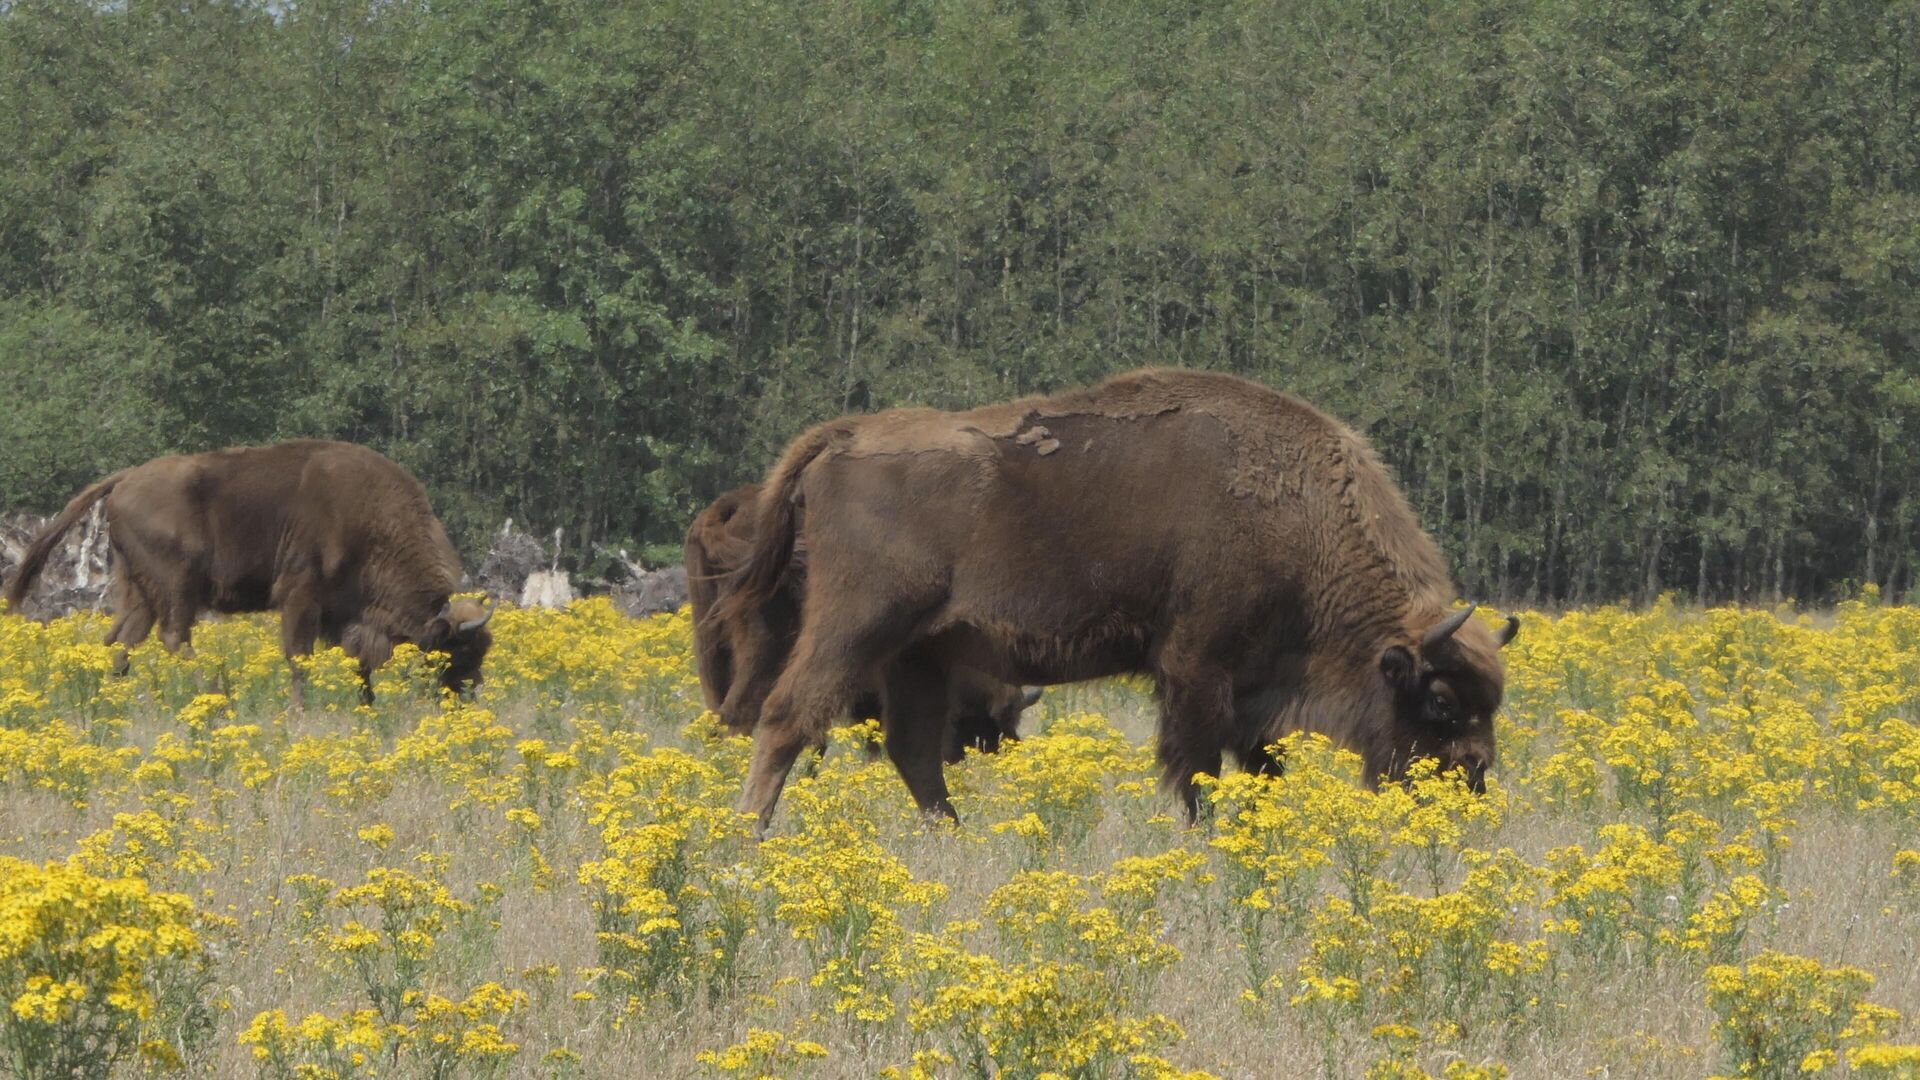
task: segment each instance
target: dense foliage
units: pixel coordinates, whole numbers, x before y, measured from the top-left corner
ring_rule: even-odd
[[[97,614],[37,623],[0,613],[0,1077],[205,1075],[309,1080],[620,1076],[1060,1080],[1185,1080],[1253,1076],[1473,1080],[1534,1076],[1919,1077],[1920,760],[1920,610],[1849,601],[1822,619],[1732,608],[1532,614],[1512,647],[1499,762],[1485,796],[1418,765],[1411,785],[1368,790],[1355,759],[1317,740],[1289,739],[1285,777],[1231,772],[1210,784],[1209,822],[1189,829],[1156,781],[1151,700],[1122,682],[1055,688],[1027,716],[1026,739],[952,767],[958,828],[921,819],[891,765],[860,750],[874,731],[846,729],[790,783],[770,838],[755,845],[737,799],[750,750],[701,709],[685,612],[635,622],[597,598],[561,611],[502,609],[488,678],[473,701],[433,698],[433,659],[404,646],[365,707],[351,661],[335,649],[313,658],[308,709],[294,711],[271,618],[206,623],[190,659],[144,644],[116,679]]]
[[[757,471],[807,421],[897,403],[969,405],[1152,362],[1229,369],[1302,393],[1372,433],[1472,592],[1562,600],[1678,589],[1707,597],[1825,596],[1865,580],[1908,589],[1920,501],[1920,307],[1910,300],[1920,269],[1920,4],[1523,0],[1454,3],[829,0],[582,2],[12,0],[0,11],[0,506],[52,507],[92,476],[155,453],[307,433],[369,441],[416,470],[467,544],[502,516],[568,532],[576,561],[605,541],[668,542],[703,499]]]

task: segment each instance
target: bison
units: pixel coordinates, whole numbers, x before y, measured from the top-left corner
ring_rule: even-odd
[[[796,561],[769,603],[722,618],[714,616],[724,582],[752,550],[760,485],[746,485],[723,494],[693,518],[685,539],[684,556],[692,614],[696,665],[707,707],[722,716],[730,731],[751,732],[772,679],[783,662],[797,629],[804,581]],[[1005,740],[1017,740],[1020,714],[1039,699],[1041,692],[1010,685],[968,668],[955,668],[948,685],[949,703],[943,740],[943,759],[949,763],[960,761],[968,747],[994,753]],[[879,694],[865,688],[853,698],[849,711],[857,719],[879,719],[883,712]],[[734,671],[750,672],[759,669],[762,678],[734,681]],[[753,659],[770,650],[766,664]]]
[[[103,499],[115,572],[110,597],[115,616],[105,642],[117,647],[116,668],[125,669],[125,649],[143,641],[157,623],[166,650],[191,655],[190,629],[201,610],[229,613],[280,610],[282,648],[292,671],[292,701],[303,701],[304,673],[293,658],[310,652],[317,638],[342,646],[359,661],[364,701],[372,702],[371,675],[402,641],[449,655],[442,684],[455,691],[476,682],[492,637],[485,628],[492,611],[475,601],[450,599],[461,575],[459,559],[417,479],[372,449],[340,442],[300,440],[273,445],[162,457],[108,476],[77,495],[30,546],[4,595],[16,610],[62,534]]]
[[[1148,368],[1088,388],[959,412],[901,409],[825,422],[797,437],[770,473],[757,510],[760,529],[722,607],[768,608],[797,546],[807,553],[807,587],[797,640],[765,703],[741,803],[764,831],[795,757],[849,701],[864,673],[884,667],[889,751],[922,809],[953,816],[941,766],[939,717],[957,664],[1012,682],[1051,684],[1130,672],[1151,673],[1160,699],[1158,751],[1166,780],[1198,817],[1197,774],[1217,774],[1228,750],[1248,769],[1278,770],[1265,749],[1286,732],[1317,731],[1358,752],[1372,781],[1403,778],[1410,759],[1432,756],[1480,789],[1496,752],[1492,720],[1505,686],[1499,650],[1519,629],[1511,616],[1497,633],[1459,609],[1442,558],[1363,437],[1300,399],[1229,375]],[[759,656],[761,670],[734,678],[764,677],[780,658]]]

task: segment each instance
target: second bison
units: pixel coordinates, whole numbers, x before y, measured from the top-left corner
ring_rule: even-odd
[[[162,457],[108,476],[77,495],[32,544],[4,595],[16,610],[60,536],[103,499],[114,566],[111,596],[115,617],[106,644],[131,647],[144,640],[156,625],[169,652],[189,648],[191,627],[201,611],[228,613],[278,610],[295,703],[303,697],[304,673],[293,658],[308,653],[318,639],[341,645],[359,661],[364,699],[371,702],[371,674],[402,641],[449,655],[442,683],[451,690],[477,683],[491,638],[485,627],[491,611],[474,601],[451,599],[461,576],[459,559],[420,484],[401,467],[366,446],[302,439],[274,445]]]

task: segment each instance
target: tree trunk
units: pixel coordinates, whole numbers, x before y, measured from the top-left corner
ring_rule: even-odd
[[[1697,601],[1704,604],[1708,599],[1708,571],[1711,546],[1710,534],[1705,527],[1697,527],[1699,555],[1696,579],[1695,597]],[[1709,487],[1706,520],[1710,522],[1714,512],[1714,491]]]

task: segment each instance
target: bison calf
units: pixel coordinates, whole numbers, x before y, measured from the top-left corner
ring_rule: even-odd
[[[131,648],[157,625],[168,652],[190,652],[191,626],[203,609],[229,614],[278,609],[295,705],[303,700],[304,673],[293,658],[310,652],[317,639],[341,645],[359,661],[364,701],[372,701],[371,674],[402,641],[449,655],[442,683],[451,690],[477,683],[491,637],[485,627],[492,612],[476,602],[449,599],[460,578],[460,562],[421,485],[400,466],[367,447],[337,442],[300,440],[264,447],[244,447],[160,458],[111,475],[78,494],[32,544],[4,595],[17,610],[59,537],[103,499],[114,566],[111,599],[115,617],[105,643]]]
[[[830,421],[801,434],[772,471],[759,501],[755,541],[723,608],[767,612],[781,604],[779,585],[796,550],[805,551],[807,588],[796,641],[784,668],[766,656],[734,679],[772,678],[741,805],[766,825],[795,756],[845,707],[864,672],[885,670],[892,756],[922,807],[947,808],[939,742],[948,681],[962,664],[1008,682],[1050,684],[1137,671],[1153,674],[1161,703],[1159,754],[1168,780],[1197,814],[1196,774],[1217,772],[1229,750],[1247,767],[1270,768],[1264,748],[1288,731],[1319,731],[1360,753],[1372,778],[1400,778],[1413,757],[1435,757],[1479,787],[1496,751],[1491,719],[1503,695],[1501,648],[1518,628],[1511,618],[1498,634],[1453,608],[1454,590],[1439,553],[1362,437],[1301,400],[1234,377],[1197,372],[1146,369],[1077,391],[954,413],[909,408]]]

